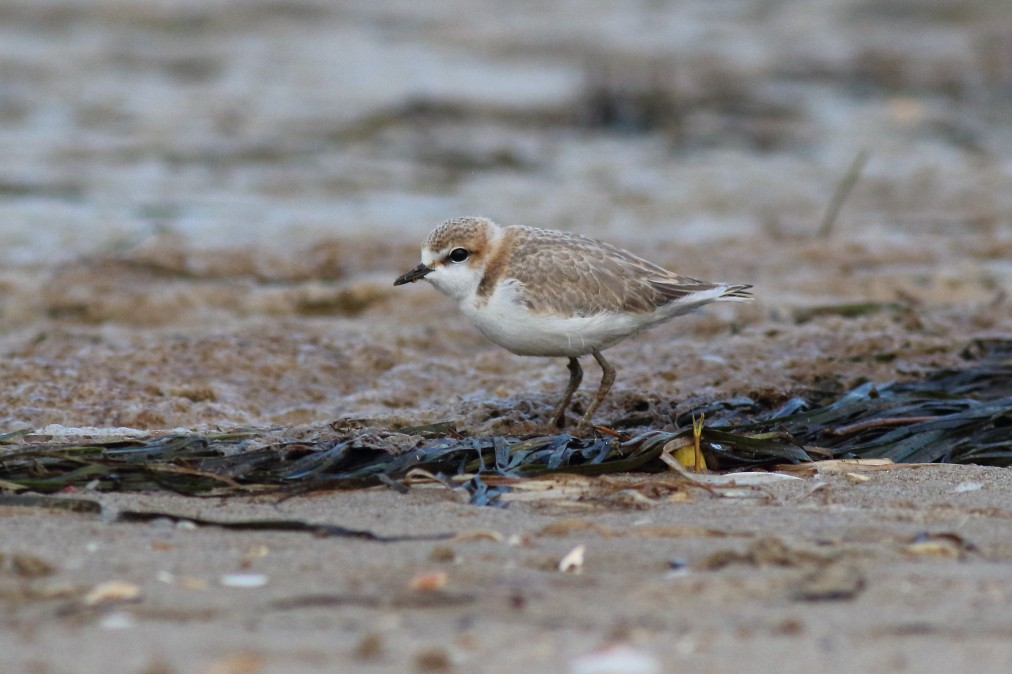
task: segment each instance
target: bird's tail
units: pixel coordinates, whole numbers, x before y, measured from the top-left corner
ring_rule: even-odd
[[[721,301],[751,302],[755,298],[749,289],[753,287],[752,285],[731,285],[725,287],[722,293],[716,300]]]

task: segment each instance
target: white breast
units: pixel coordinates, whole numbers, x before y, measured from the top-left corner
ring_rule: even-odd
[[[472,295],[460,302],[461,310],[489,340],[518,355],[541,356],[578,356],[606,348],[656,322],[660,318],[652,314],[604,314],[582,317],[534,313],[516,299],[520,282],[509,280],[499,284],[488,300],[480,301]]]

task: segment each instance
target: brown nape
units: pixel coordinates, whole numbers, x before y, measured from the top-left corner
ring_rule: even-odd
[[[512,248],[511,244],[516,235],[516,230],[505,229],[498,244],[495,248],[489,249],[485,261],[485,272],[477,288],[477,297],[485,299],[493,293],[498,282],[503,277],[509,261],[508,251]]]

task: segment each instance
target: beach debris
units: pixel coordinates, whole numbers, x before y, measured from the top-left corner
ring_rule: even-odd
[[[0,433],[0,444],[10,444],[19,441],[26,436],[32,433],[32,429],[28,428],[23,428],[8,432]]]
[[[819,238],[828,239],[831,235],[843,204],[857,183],[871,155],[870,151],[866,148],[862,148],[858,152],[848,169],[835,188],[828,203],[820,223],[818,234]]]
[[[573,548],[561,558],[558,564],[558,570],[565,573],[571,573],[578,574],[582,572],[584,561],[584,556],[586,549],[586,545],[580,544]]]
[[[243,556],[243,560],[249,560],[266,557],[270,552],[269,546],[262,544],[256,544],[247,549]]]
[[[292,596],[273,600],[268,605],[274,610],[296,610],[310,608],[329,608],[345,606],[357,606],[373,608],[384,605],[384,599],[379,596],[375,595],[340,593],[324,593]]]
[[[419,652],[415,655],[414,662],[416,670],[423,672],[449,672],[452,668],[452,660],[447,650],[441,647],[430,647]]]
[[[104,615],[99,622],[99,626],[103,629],[112,630],[119,630],[133,628],[136,624],[136,619],[134,615],[125,611],[113,611]]]
[[[9,566],[15,575],[25,578],[33,579],[49,576],[56,572],[56,568],[53,564],[38,556],[29,553],[19,552],[14,552],[9,555]],[[8,558],[2,553],[0,553],[0,568],[7,566]]]
[[[570,663],[569,674],[659,674],[663,671],[659,660],[653,655],[648,652],[626,644],[610,644],[594,650],[576,658]]]
[[[926,556],[956,558],[962,559],[971,553],[979,553],[979,548],[959,534],[948,532],[935,533],[929,532],[921,532],[914,536],[910,542],[904,546],[903,551],[906,555],[917,556]]]
[[[679,557],[670,559],[667,562],[667,567],[669,571],[678,572],[688,571],[689,566],[687,560]]]
[[[573,534],[590,532],[602,537],[666,538],[689,537],[723,537],[735,534],[720,530],[689,525],[681,526],[663,525],[637,526],[619,529],[581,518],[566,518],[546,525],[537,532],[536,536],[564,536]]]
[[[309,533],[317,537],[349,537],[381,542],[426,541],[447,539],[453,535],[443,533],[427,535],[383,536],[367,530],[351,529],[339,525],[309,522],[301,520],[252,520],[220,521],[203,518],[187,517],[171,513],[142,511],[121,511],[117,514],[116,521],[123,522],[147,522],[152,520],[165,518],[171,521],[189,521],[196,527],[209,527],[245,531],[277,531]]]
[[[697,567],[704,570],[718,570],[732,564],[747,564],[757,566],[772,566],[793,567],[818,566],[825,565],[833,561],[832,557],[821,552],[799,547],[789,546],[780,539],[772,536],[758,539],[750,544],[744,552],[731,549],[714,552],[704,559]]]
[[[832,459],[789,465],[779,465],[775,467],[777,471],[802,476],[812,476],[822,473],[854,473],[872,472],[904,467],[910,464],[897,464],[890,459],[873,458],[871,459]]]
[[[82,600],[83,604],[87,606],[93,606],[116,603],[140,601],[142,594],[140,586],[132,582],[121,580],[114,580],[99,584],[86,593]]]
[[[193,576],[180,576],[164,570],[159,570],[156,575],[156,579],[160,582],[192,590],[205,590],[208,586],[207,581],[201,578]]]
[[[270,549],[267,545],[261,544],[256,544],[247,549],[239,561],[239,567],[243,570],[247,570],[251,568],[255,560],[265,557],[270,553]]]
[[[507,537],[499,531],[488,529],[478,529],[460,532],[454,535],[451,540],[456,541],[487,540],[499,543],[507,542]]]
[[[6,506],[36,508],[48,510],[57,510],[91,514],[99,514],[103,511],[100,502],[89,499],[74,498],[59,496],[48,496],[25,493],[0,494],[0,506]]]
[[[778,472],[749,471],[712,475],[691,475],[691,479],[698,484],[704,484],[716,488],[728,488],[748,486],[768,485],[773,483],[790,482],[799,482],[803,479],[797,476]]]
[[[291,596],[270,601],[269,607],[279,610],[296,610],[308,608],[328,608],[346,606],[356,606],[372,608],[382,607],[404,609],[426,609],[447,606],[454,606],[474,603],[478,597],[473,592],[429,591],[420,592],[406,588],[402,590],[396,588],[393,592],[371,593],[321,593]]]
[[[263,654],[252,651],[237,651],[217,658],[205,668],[200,670],[200,674],[258,674],[263,671],[266,665],[266,659]]]
[[[72,599],[81,597],[81,588],[69,582],[64,581],[60,581],[38,582],[26,584],[24,588],[26,596],[36,599]],[[74,611],[71,608],[69,612]]]
[[[250,589],[258,588],[266,586],[270,580],[268,574],[254,573],[230,573],[221,575],[219,581],[220,585],[227,588]]]
[[[77,491],[168,491],[188,495],[215,496],[266,494],[287,498],[317,491],[385,486],[401,491],[439,485],[477,505],[504,507],[513,501],[553,499],[575,502],[606,492],[612,485],[585,479],[670,469],[686,479],[676,491],[685,500],[688,488],[725,489],[721,495],[749,496],[749,491],[729,492],[749,481],[775,481],[774,473],[807,476],[822,472],[863,473],[929,463],[967,463],[1012,466],[1012,340],[993,340],[977,350],[968,349],[969,367],[939,370],[914,381],[861,384],[827,405],[796,397],[773,409],[746,397],[713,401],[675,415],[673,430],[651,429],[633,437],[612,430],[581,438],[564,433],[531,437],[465,437],[451,423],[416,429],[384,429],[352,424],[202,434],[176,431],[163,435],[124,433],[79,438],[64,433],[0,434],[0,492],[0,504],[96,512],[102,506],[65,495]],[[662,496],[636,486],[640,496],[605,494],[620,504],[646,508]],[[732,476],[735,487],[710,480],[704,471],[748,471],[753,477]],[[357,535],[353,531],[321,527],[319,535]],[[42,502],[38,494],[62,494]],[[531,485],[531,478],[546,478],[540,485]],[[204,527],[196,518],[179,518]],[[287,530],[305,530],[300,522]],[[238,527],[257,528],[250,522]]]
[[[428,559],[433,562],[442,563],[453,563],[458,562],[459,558],[455,550],[449,546],[436,546],[430,553]]]
[[[678,467],[692,468],[696,474],[706,469],[706,463],[701,448],[701,439],[704,426],[705,414],[701,413],[698,419],[693,415],[692,420],[692,440],[679,438],[670,441],[664,445],[660,457],[662,461],[673,468]]]
[[[861,593],[867,584],[864,576],[859,569],[852,565],[840,562],[835,562],[823,565],[803,577],[793,592],[793,598],[802,601],[827,601],[853,599]]]
[[[353,652],[355,658],[362,660],[378,660],[383,656],[385,649],[385,643],[382,635],[376,632],[369,632],[362,636],[355,648]]]
[[[529,478],[511,478],[492,476],[485,478],[488,483],[510,490],[498,496],[503,503],[553,501],[579,503],[589,507],[598,504],[639,509],[648,509],[664,501],[673,502],[687,502],[691,500],[690,487],[696,486],[689,480],[685,480],[665,474],[600,476],[589,476],[558,473]]]
[[[447,586],[449,577],[447,572],[440,570],[419,572],[411,578],[408,584],[409,589],[419,592],[435,592],[443,589]]]

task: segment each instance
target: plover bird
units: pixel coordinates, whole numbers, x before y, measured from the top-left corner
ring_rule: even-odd
[[[501,226],[483,217],[464,217],[445,221],[431,232],[421,247],[421,264],[394,280],[395,287],[423,279],[457,302],[462,312],[491,341],[520,356],[568,357],[569,383],[550,420],[561,429],[565,424],[565,412],[584,375],[578,357],[592,355],[603,370],[601,383],[579,426],[587,426],[615,380],[615,370],[600,353],[629,336],[714,301],[751,301],[750,286],[706,282],[675,274],[612,245],[573,233],[519,226]]]

